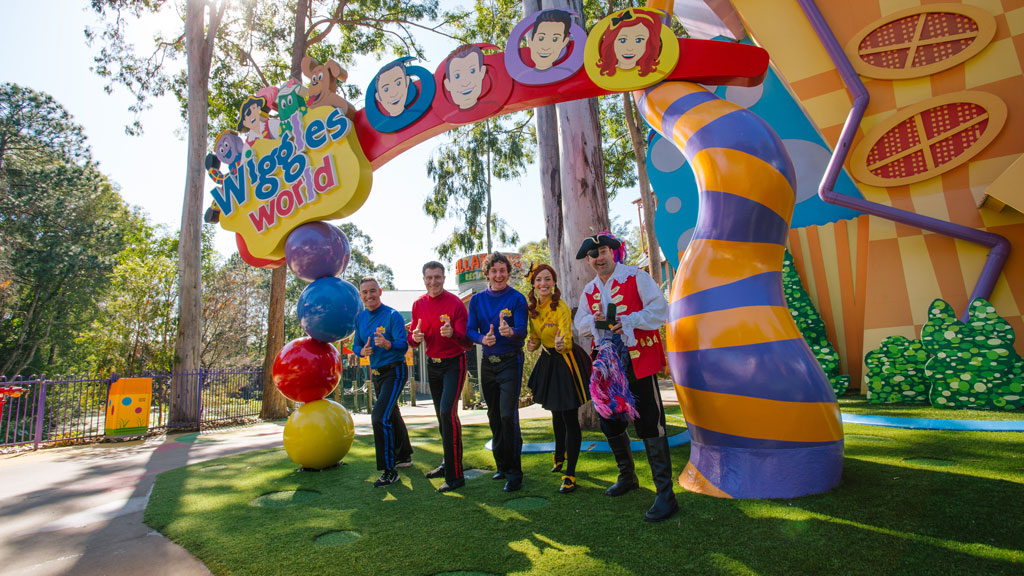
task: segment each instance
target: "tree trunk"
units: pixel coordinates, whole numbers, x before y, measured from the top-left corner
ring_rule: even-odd
[[[594,273],[585,260],[575,260],[575,252],[585,238],[605,229],[610,229],[597,98],[556,104],[559,125],[562,207],[572,207],[571,214],[565,209],[561,254],[560,288],[568,303],[576,304],[584,286],[594,277]],[[544,8],[560,8],[577,14],[584,21],[584,12],[581,0],[555,0],[544,3]],[[589,402],[579,410],[580,424],[589,430],[599,427],[599,417]],[[585,42],[582,38],[573,41]]]
[[[286,403],[284,397],[278,390],[273,380],[272,367],[277,354],[284,345],[284,319],[285,297],[287,266],[282,266],[273,270],[271,278],[271,290],[269,306],[267,336],[264,362],[262,406],[260,416],[264,420],[278,420],[287,417]]]
[[[203,0],[188,0],[186,7],[185,29],[189,96],[187,107],[189,131],[186,182],[184,194],[178,257],[178,305],[179,319],[175,345],[174,375],[199,371],[201,314],[201,219],[204,188],[204,160],[207,148],[208,130],[208,80],[210,63],[204,29],[207,2]],[[199,390],[194,388],[195,377],[179,376],[172,383],[172,405],[170,417],[170,424],[195,423],[199,421]]]
[[[662,263],[660,249],[655,231],[655,222],[656,200],[652,192],[646,166],[646,144],[641,136],[638,124],[638,111],[632,100],[632,95],[628,93],[622,93],[625,116],[631,139],[637,167],[638,180],[642,203],[644,222],[644,231],[646,235],[649,249],[649,270],[652,277],[659,286],[663,283],[661,271]]]
[[[272,369],[274,360],[284,344],[284,321],[287,266],[282,266],[272,271],[270,300],[268,307],[268,325],[264,364],[264,386],[261,418],[265,420],[283,419],[287,416],[285,399],[278,390],[273,381]],[[302,80],[301,61],[305,54],[307,42],[306,25],[306,17],[309,11],[309,0],[298,0],[296,7],[290,76],[298,80]]]

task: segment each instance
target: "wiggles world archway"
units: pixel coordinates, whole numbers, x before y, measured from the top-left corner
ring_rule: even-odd
[[[371,191],[372,171],[420,142],[460,125],[524,109],[618,92],[632,92],[650,126],[674,142],[693,164],[700,193],[700,220],[675,280],[670,306],[668,352],[674,382],[692,435],[693,451],[679,482],[687,489],[716,496],[746,498],[794,497],[829,490],[838,484],[842,472],[843,438],[838,406],[827,379],[792,320],[783,297],[781,274],[784,246],[794,205],[794,168],[780,140],[759,117],[704,90],[698,84],[750,86],[762,81],[768,66],[768,53],[751,45],[676,38],[662,20],[664,12],[633,8],[608,15],[587,35],[576,23],[568,27],[568,37],[519,45],[538,25],[539,13],[528,16],[514,30],[503,53],[484,54],[490,45],[462,46],[432,73],[402,58],[383,67],[367,89],[367,107],[348,117],[345,107],[308,104],[297,84],[263,91],[243,104],[238,128],[247,134],[224,133],[217,139],[217,157],[230,168],[225,174],[211,161],[211,174],[220,185],[213,195],[223,228],[236,233],[240,254],[253,266],[278,266],[286,261],[295,273],[310,282],[299,301],[300,322],[311,338],[286,345],[281,362],[298,367],[319,383],[316,392],[283,390],[312,401],[325,396],[336,383],[337,357],[321,345],[347,335],[359,306],[352,286],[336,278],[348,257],[346,243],[321,222],[355,213]],[[616,31],[642,25],[649,33],[628,47]],[[276,104],[277,119],[266,114],[271,100]]]

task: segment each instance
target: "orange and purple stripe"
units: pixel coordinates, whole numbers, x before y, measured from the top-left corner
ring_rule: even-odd
[[[842,470],[843,435],[838,406],[828,380],[792,319],[785,302],[781,279],[782,261],[795,199],[795,170],[779,137],[757,116],[690,83],[670,82],[653,87],[638,96],[638,104],[649,124],[675,143],[690,162],[698,182],[700,205],[698,221],[673,286],[668,325],[668,357],[676,388],[692,437],[691,458],[679,482],[689,490],[721,497],[752,498],[792,497],[826,491],[838,484]]]

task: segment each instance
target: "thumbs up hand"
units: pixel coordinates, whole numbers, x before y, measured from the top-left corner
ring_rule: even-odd
[[[540,343],[539,340],[535,336],[531,335],[531,337],[527,340],[526,344],[526,348],[528,352],[532,352],[537,349]]]
[[[413,340],[417,343],[422,343],[424,339],[424,336],[421,330],[422,319],[419,319],[412,333]]]
[[[391,347],[391,342],[384,337],[383,333],[379,332],[374,336],[374,343],[379,347],[389,350]]]
[[[494,327],[491,323],[489,332],[483,337],[482,342],[486,346],[493,346],[496,342],[496,338],[494,334]]]
[[[373,353],[372,344],[372,338],[368,337],[365,346],[361,349],[360,354],[363,357],[369,357]]]
[[[555,337],[554,343],[556,351],[560,353],[562,352],[565,344],[564,339],[563,332],[559,329]]]
[[[499,332],[502,336],[506,337],[510,337],[514,335],[512,328],[506,323],[504,315],[500,319],[499,328]]]
[[[453,337],[453,329],[451,325],[450,320],[446,319],[445,322],[440,329],[440,333],[442,337],[449,338]]]

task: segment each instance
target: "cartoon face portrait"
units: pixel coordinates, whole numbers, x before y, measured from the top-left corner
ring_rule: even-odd
[[[551,68],[569,43],[571,20],[569,13],[561,10],[549,10],[540,13],[535,22],[532,31],[526,38],[526,43],[535,69],[543,71]]]
[[[619,16],[611,18],[611,25],[601,39],[599,49],[600,58],[597,63],[600,68],[600,75],[613,76],[617,70],[630,70],[637,68],[638,75],[642,77],[654,71],[659,64],[659,57],[661,50],[661,31],[662,23],[650,15],[637,10],[627,10]]]
[[[454,104],[461,110],[466,110],[475,106],[482,92],[486,67],[483,63],[484,56],[480,48],[473,46],[463,46],[456,50],[446,61],[446,72],[444,82],[444,86],[449,93]]]
[[[215,144],[215,153],[219,161],[228,164],[233,164],[241,160],[243,149],[243,143],[238,134],[230,130],[226,130],[217,137]]]
[[[639,58],[644,55],[651,33],[640,23],[631,26],[620,29],[615,38],[613,45],[617,68],[624,70],[634,68],[639,62]]]
[[[379,73],[376,80],[376,100],[387,115],[394,117],[399,115],[405,110],[409,89],[410,80],[405,67],[401,62],[396,62],[394,65]]]
[[[249,132],[258,135],[262,132],[262,128],[265,118],[263,115],[263,109],[266,104],[266,100],[262,97],[248,97],[240,107],[239,112],[239,120],[236,129],[244,133]]]

